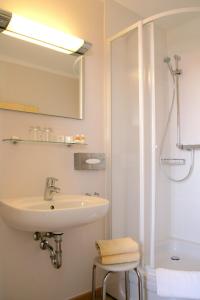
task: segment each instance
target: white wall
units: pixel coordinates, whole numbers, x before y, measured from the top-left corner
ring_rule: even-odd
[[[115,34],[129,26],[133,24],[140,19],[140,16],[136,14],[132,11],[121,5],[115,1],[113,0],[105,0],[105,29],[106,37],[110,37]]]
[[[104,152],[104,145],[103,122],[104,118],[103,93],[103,1],[91,0],[79,1],[49,0],[44,2],[38,1],[23,1],[1,0],[0,7],[32,18],[38,21],[46,23],[59,29],[64,30],[90,41],[93,45],[86,58],[85,102],[85,119],[82,121],[59,118],[39,116],[16,112],[0,111],[0,132],[1,138],[14,135],[21,136],[27,136],[29,125],[35,125],[52,127],[57,134],[69,134],[84,133],[87,137],[88,147],[82,147],[66,148],[61,146],[21,144],[16,146],[0,143],[1,164],[0,179],[1,184],[0,191],[2,197],[33,195],[42,195],[44,190],[45,178],[52,175],[60,179],[58,183],[63,193],[72,193],[99,192],[103,197],[104,193],[104,171],[95,172],[73,171],[73,152]],[[0,289],[3,293],[1,300],[32,300],[38,299],[51,300],[55,299],[64,300],[90,290],[91,284],[91,270],[93,257],[97,254],[93,243],[96,239],[104,237],[104,222],[100,221],[93,224],[64,231],[63,254],[63,266],[60,270],[56,270],[51,266],[48,253],[40,251],[38,243],[32,240],[31,234],[22,232],[9,228],[1,221],[0,228],[1,241],[0,254],[2,261],[0,269],[2,273],[3,285]]]
[[[152,1],[146,0],[137,0],[131,1],[133,0],[115,0],[119,3],[131,10],[142,16],[143,18],[148,17],[161,12],[178,8],[187,7],[192,7],[199,6],[199,0],[166,0],[150,0]]]

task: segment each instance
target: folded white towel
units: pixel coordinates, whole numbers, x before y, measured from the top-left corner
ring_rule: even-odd
[[[158,295],[164,297],[184,298],[193,299],[200,299],[200,272],[188,271],[179,271],[159,268],[156,270],[157,292]]]

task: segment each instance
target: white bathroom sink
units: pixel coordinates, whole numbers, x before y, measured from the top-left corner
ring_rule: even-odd
[[[30,197],[6,199],[0,201],[0,213],[5,223],[17,229],[24,231],[29,231],[33,232],[37,231],[44,232],[59,232],[68,227],[79,226],[93,222],[105,216],[108,210],[109,204],[108,200],[99,197],[80,195],[55,195],[53,200],[48,201],[41,197]]]

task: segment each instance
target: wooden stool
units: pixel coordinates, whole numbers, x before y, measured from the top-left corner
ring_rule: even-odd
[[[107,280],[110,275],[110,274],[118,272],[125,272],[125,286],[126,300],[130,299],[129,298],[129,293],[130,289],[129,284],[129,276],[128,276],[130,271],[134,271],[136,273],[138,282],[138,300],[142,300],[142,280],[141,275],[138,269],[139,262],[122,263],[118,264],[106,265],[101,264],[99,258],[95,258],[93,266],[92,281],[92,300],[95,300],[96,280],[96,267],[98,267],[106,271],[108,271],[107,272],[103,280],[103,293],[102,300],[106,300],[106,286]]]

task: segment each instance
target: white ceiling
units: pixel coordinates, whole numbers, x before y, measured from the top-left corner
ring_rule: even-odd
[[[114,0],[117,2],[126,7],[130,9],[142,17],[147,17],[163,11],[169,10],[177,8],[189,7],[200,6],[200,0]]]

